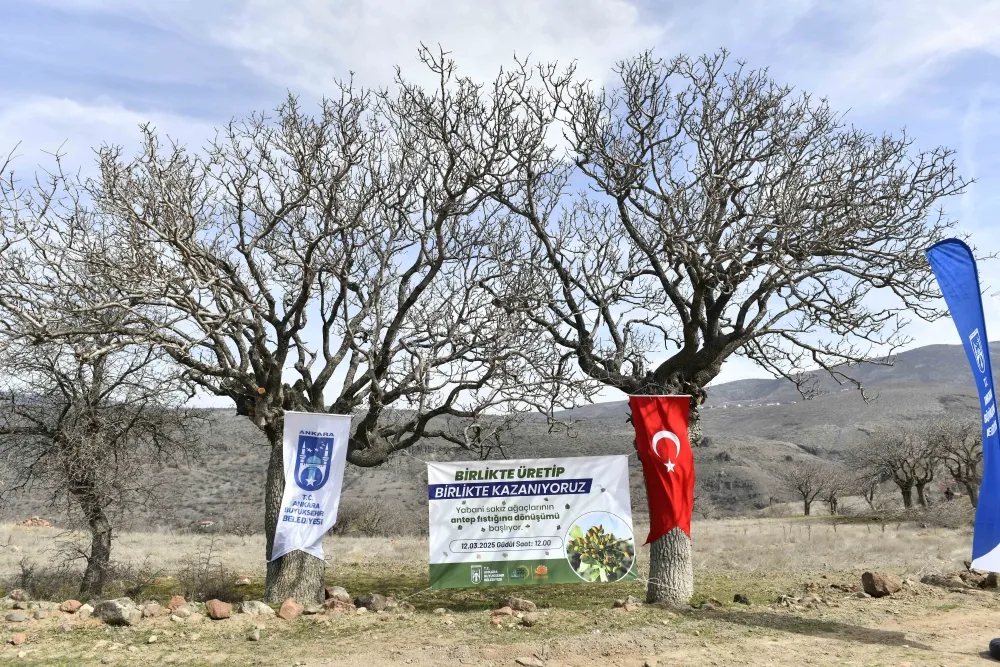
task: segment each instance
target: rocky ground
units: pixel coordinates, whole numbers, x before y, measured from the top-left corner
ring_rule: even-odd
[[[255,601],[232,605],[216,601],[194,604],[180,598],[138,605],[124,599],[93,604],[38,602],[6,598],[0,665],[300,665],[304,666],[391,665],[593,666],[692,665],[982,665],[989,639],[1000,633],[997,621],[1000,602],[995,580],[965,572],[937,577],[927,584],[886,573],[825,575],[796,583],[779,575],[755,579],[715,577],[699,582],[702,593],[712,595],[692,606],[669,608],[640,604],[638,599],[607,600],[594,594],[583,608],[565,609],[547,606],[545,591],[538,590],[537,605],[522,598],[496,599],[481,609],[421,608],[375,594],[351,598],[346,589],[330,587],[326,605],[300,605],[289,600],[276,608]],[[590,590],[578,585],[581,597]]]
[[[79,578],[67,577],[65,586],[52,587],[54,577],[67,575],[58,569],[55,547],[64,536],[55,529],[0,525],[0,590],[0,654],[0,665],[185,665],[418,666],[464,665],[573,667],[668,665],[981,665],[990,639],[1000,635],[1000,599],[995,578],[963,567],[971,542],[970,531],[903,524],[838,523],[816,518],[697,521],[693,526],[696,592],[691,606],[671,609],[642,604],[643,583],[535,586],[526,588],[427,590],[427,542],[419,538],[374,539],[330,538],[325,543],[329,597],[325,605],[262,603],[263,539],[140,533],[122,534],[115,545],[116,560],[137,565],[125,572],[156,573],[138,593],[116,583],[111,601],[68,600]],[[66,592],[61,598],[37,601],[10,597],[27,568],[39,587]],[[500,594],[530,599],[536,607],[498,598]],[[639,553],[640,576],[645,576],[648,550]],[[194,563],[196,572],[216,574],[205,580],[189,576]]]

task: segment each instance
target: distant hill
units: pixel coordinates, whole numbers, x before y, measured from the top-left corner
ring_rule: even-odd
[[[828,378],[817,376],[826,393],[806,402],[789,382],[782,380],[741,380],[711,387],[703,418],[705,445],[695,450],[701,509],[710,504],[722,512],[739,512],[767,506],[770,500],[791,498],[777,477],[789,458],[838,458],[848,446],[863,439],[867,429],[887,423],[908,423],[952,412],[975,418],[977,399],[965,354],[960,346],[932,345],[898,354],[891,366],[864,364],[850,370],[879,398],[867,405],[857,391],[846,390]],[[138,523],[168,527],[190,527],[200,520],[215,520],[220,526],[260,515],[268,450],[263,436],[248,421],[229,410],[215,410],[208,421],[203,437],[207,447],[201,464],[160,471],[162,509],[147,516],[134,516]],[[560,414],[571,423],[570,431],[551,434],[543,423],[530,419],[521,425],[507,454],[514,458],[633,453],[633,437],[624,400],[585,406]],[[426,524],[424,460],[466,459],[468,454],[450,443],[427,441],[374,470],[349,469],[344,494],[346,503],[381,503],[404,516],[417,529]],[[36,514],[52,516],[43,504],[44,494],[38,491],[21,496],[0,510],[0,518],[19,519]],[[645,512],[644,490],[638,460],[630,456],[634,513]],[[995,357],[1000,351],[1000,343],[990,344]]]

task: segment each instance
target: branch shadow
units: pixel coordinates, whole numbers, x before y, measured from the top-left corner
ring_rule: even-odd
[[[865,644],[885,646],[906,647],[930,651],[935,649],[927,645],[907,639],[904,632],[882,630],[830,620],[808,618],[765,611],[741,611],[720,609],[711,611],[692,610],[684,613],[689,617],[710,620],[721,621],[747,627],[769,629],[817,637],[836,638]]]

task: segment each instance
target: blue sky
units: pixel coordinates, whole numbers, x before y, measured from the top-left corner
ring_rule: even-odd
[[[506,0],[500,3],[470,0],[169,0],[4,0],[0,5],[0,148],[4,153],[20,141],[18,167],[23,172],[47,161],[45,153],[63,145],[72,164],[87,170],[91,147],[103,143],[135,144],[138,124],[149,121],[173,137],[198,146],[229,118],[275,107],[289,89],[309,102],[353,71],[363,85],[389,84],[396,64],[418,75],[415,53],[419,43],[440,44],[452,53],[464,74],[488,79],[516,53],[544,60],[577,61],[582,72],[596,81],[606,80],[614,61],[651,47],[665,57],[681,52],[697,54],[724,47],[753,66],[768,66],[775,78],[829,99],[833,108],[849,112],[847,121],[873,132],[908,130],[922,147],[944,144],[957,150],[962,175],[978,180],[963,197],[948,202],[947,209],[982,252],[1000,252],[996,221],[1000,213],[1000,50],[1000,0],[839,0],[656,2],[650,0]],[[950,321],[914,324],[909,330],[917,345],[959,342]],[[733,359],[719,380],[763,375],[750,363]],[[1000,299],[986,299],[988,328],[1000,339]],[[989,292],[1000,291],[1000,261],[981,267]]]

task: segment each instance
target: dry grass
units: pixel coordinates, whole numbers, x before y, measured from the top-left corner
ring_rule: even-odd
[[[753,574],[891,569],[905,575],[960,569],[970,551],[971,533],[968,529],[924,528],[910,524],[835,524],[823,519],[788,518],[784,519],[737,519],[694,522],[692,530],[696,570],[708,573],[735,572]],[[114,547],[114,559],[121,563],[143,563],[146,569],[173,575],[190,561],[201,561],[255,578],[264,574],[264,536],[203,535],[151,533],[127,533],[119,536]],[[329,565],[335,568],[382,568],[422,570],[427,564],[427,541],[420,537],[379,538],[329,536],[324,545]],[[22,558],[37,563],[57,563],[60,544],[68,535],[56,529],[1,525],[0,534],[0,566],[0,580],[17,572]],[[644,548],[639,557],[641,568],[645,564],[648,550]],[[636,535],[645,535],[646,527],[636,526]]]
[[[860,569],[881,569],[912,576],[926,570],[958,570],[970,547],[968,529],[925,529],[912,525],[831,524],[826,517],[705,521],[695,522],[696,603],[713,598],[725,601],[723,607],[675,613],[648,605],[631,614],[612,609],[611,601],[627,594],[642,595],[643,584],[537,586],[523,593],[540,605],[541,622],[528,630],[514,622],[491,626],[489,611],[497,591],[482,588],[427,592],[427,541],[418,537],[395,538],[332,537],[326,541],[329,580],[357,594],[373,591],[400,596],[414,594],[415,614],[369,614],[304,617],[292,623],[268,618],[259,643],[246,642],[246,632],[262,619],[242,616],[192,628],[163,619],[147,619],[135,628],[109,628],[94,620],[76,623],[69,634],[59,631],[60,617],[18,625],[0,625],[0,640],[12,632],[28,631],[28,643],[20,648],[0,644],[0,663],[33,667],[97,664],[106,656],[116,664],[143,667],[153,664],[213,665],[289,665],[291,655],[306,667],[346,667],[358,664],[434,667],[444,664],[508,666],[515,656],[542,655],[548,667],[641,667],[651,655],[662,664],[739,664],[790,667],[802,665],[980,665],[979,653],[994,633],[993,620],[1000,609],[1000,595],[979,591],[968,595],[920,586],[888,599],[861,599],[828,586],[858,583]],[[264,568],[262,537],[131,533],[120,536],[115,558],[178,576],[192,563],[209,561],[221,572],[248,574],[258,582],[245,593],[260,596]],[[22,557],[44,564],[55,557],[59,531],[0,525],[0,578],[17,572]],[[822,592],[824,604],[788,607],[775,603],[781,593],[800,595],[807,589]],[[728,603],[736,592],[749,595],[752,607]],[[445,616],[429,613],[441,605],[453,611]],[[158,600],[171,592],[168,586],[152,592]],[[642,551],[639,563],[644,566],[649,551]]]

